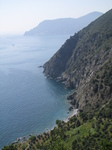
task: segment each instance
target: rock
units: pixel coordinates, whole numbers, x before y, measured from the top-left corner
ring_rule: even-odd
[[[76,105],[76,99],[75,101],[74,99],[70,101],[70,104],[74,106]]]
[[[83,101],[84,97],[84,93],[90,93],[90,89],[89,87],[87,88],[88,85],[91,80],[96,72],[97,71],[99,71],[102,66],[110,59],[112,59],[112,44],[111,46],[112,40],[112,10],[110,10],[99,18],[86,27],[69,38],[54,55],[49,61],[45,63],[43,67],[44,69],[44,73],[45,73],[47,77],[48,75],[54,79],[57,79],[65,84],[65,88],[73,88],[77,93],[75,97],[74,93],[66,98],[71,101],[69,102],[77,108],[87,107],[86,101]],[[89,100],[89,102],[91,97],[91,101],[92,103],[92,98],[90,95]],[[63,81],[61,80],[66,79]],[[86,92],[85,91],[86,88]]]
[[[74,98],[73,95],[69,95],[68,97],[67,95],[67,100],[72,100]]]
[[[44,66],[38,66],[38,68],[42,68]]]
[[[72,111],[73,109],[72,105],[69,109],[69,111]]]

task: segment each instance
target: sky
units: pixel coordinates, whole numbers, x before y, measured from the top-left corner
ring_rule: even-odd
[[[51,19],[49,20],[60,18],[69,18],[67,17],[73,18],[77,18],[81,16],[85,15],[91,12],[96,11],[102,12],[104,13],[111,9],[112,9],[112,0],[0,0],[0,35],[7,34],[24,34],[24,32],[29,30],[35,27],[41,22],[44,20],[46,20]]]

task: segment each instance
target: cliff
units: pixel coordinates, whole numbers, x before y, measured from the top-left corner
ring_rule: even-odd
[[[75,93],[68,97],[68,99],[72,99],[73,103],[77,105],[75,106],[80,108],[85,107],[86,103],[86,97],[88,96],[84,96],[83,92],[86,87],[91,81],[91,80],[94,76],[94,74],[102,68],[109,60],[110,59],[112,59],[112,10],[111,10],[106,13],[90,24],[85,28],[73,36],[71,36],[54,55],[49,61],[44,64],[44,72],[46,76],[53,78],[64,83],[67,88],[73,88],[75,89]],[[87,90],[89,93],[89,88]]]
[[[77,32],[86,26],[91,22],[95,20],[97,18],[103,14],[99,12],[93,12],[91,13],[90,13],[86,15],[79,18],[63,18],[51,20],[45,20],[42,22],[36,27],[28,31],[26,31],[24,35],[26,36],[30,36],[47,35],[72,35],[76,32]]]
[[[65,43],[59,50],[44,66],[44,72],[48,77],[53,78],[59,81],[64,83],[66,87],[73,88],[74,92],[68,98],[75,107],[78,107],[79,111],[77,115],[70,118],[68,122],[58,120],[56,121],[57,127],[50,131],[44,133],[40,135],[32,136],[27,140],[22,142],[12,144],[3,148],[3,150],[20,150],[27,149],[56,150],[91,150],[89,149],[98,150],[112,150],[112,9],[105,14],[101,17],[92,23],[87,27],[70,38]]]

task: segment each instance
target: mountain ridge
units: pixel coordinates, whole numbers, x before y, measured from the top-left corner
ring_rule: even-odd
[[[40,135],[32,136],[27,140],[22,142],[12,144],[3,148],[3,150],[21,150],[25,149],[30,150],[38,149],[43,150],[86,150],[84,149],[91,150],[112,150],[112,9],[106,13],[95,21],[82,30],[70,37],[54,55],[49,61],[44,64],[44,72],[47,76],[63,83],[68,88],[74,88],[73,93],[67,97],[68,101],[76,108],[78,108],[78,114],[71,117],[68,122],[65,122],[60,120],[56,120],[57,127],[50,131],[44,133]]]
[[[110,10],[110,11],[100,17],[86,27],[82,30],[77,33],[73,36],[70,37],[54,55],[49,61],[44,64],[44,72],[46,76],[53,78],[59,81],[64,83],[66,88],[71,88],[75,89],[79,94],[83,89],[84,85],[86,85],[91,79],[95,72],[99,70],[109,59],[110,58],[112,58],[112,43],[111,45],[112,37],[112,10]],[[77,93],[77,100],[74,100],[79,103],[76,103],[77,107],[82,107],[82,102]],[[76,96],[73,96],[73,99],[75,99]]]
[[[61,35],[65,34],[72,35],[76,32],[77,32],[82,29],[82,28],[86,26],[91,22],[103,14],[100,12],[93,12],[91,13],[90,13],[81,17],[77,18],[62,18],[51,20],[45,20],[41,22],[38,26],[30,30],[25,32],[24,35],[26,36],[35,35],[33,36],[40,35]]]

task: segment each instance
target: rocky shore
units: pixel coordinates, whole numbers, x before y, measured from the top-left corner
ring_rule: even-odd
[[[112,18],[112,10],[110,10],[102,16],[100,17],[95,21],[90,24],[85,28],[72,36],[68,39],[54,55],[50,60],[43,65],[45,75],[50,78],[54,79],[59,82],[61,82],[64,84],[65,88],[69,88],[74,89],[74,93],[68,96],[68,100],[69,99],[71,104],[75,106],[75,108],[83,109],[86,105],[87,101],[87,96],[90,91],[89,84],[90,86],[92,78],[94,78],[96,72],[100,71],[101,67],[110,60],[112,56],[111,33],[112,25],[110,21]],[[91,99],[91,96],[88,97]],[[108,15],[108,20],[107,18]]]

